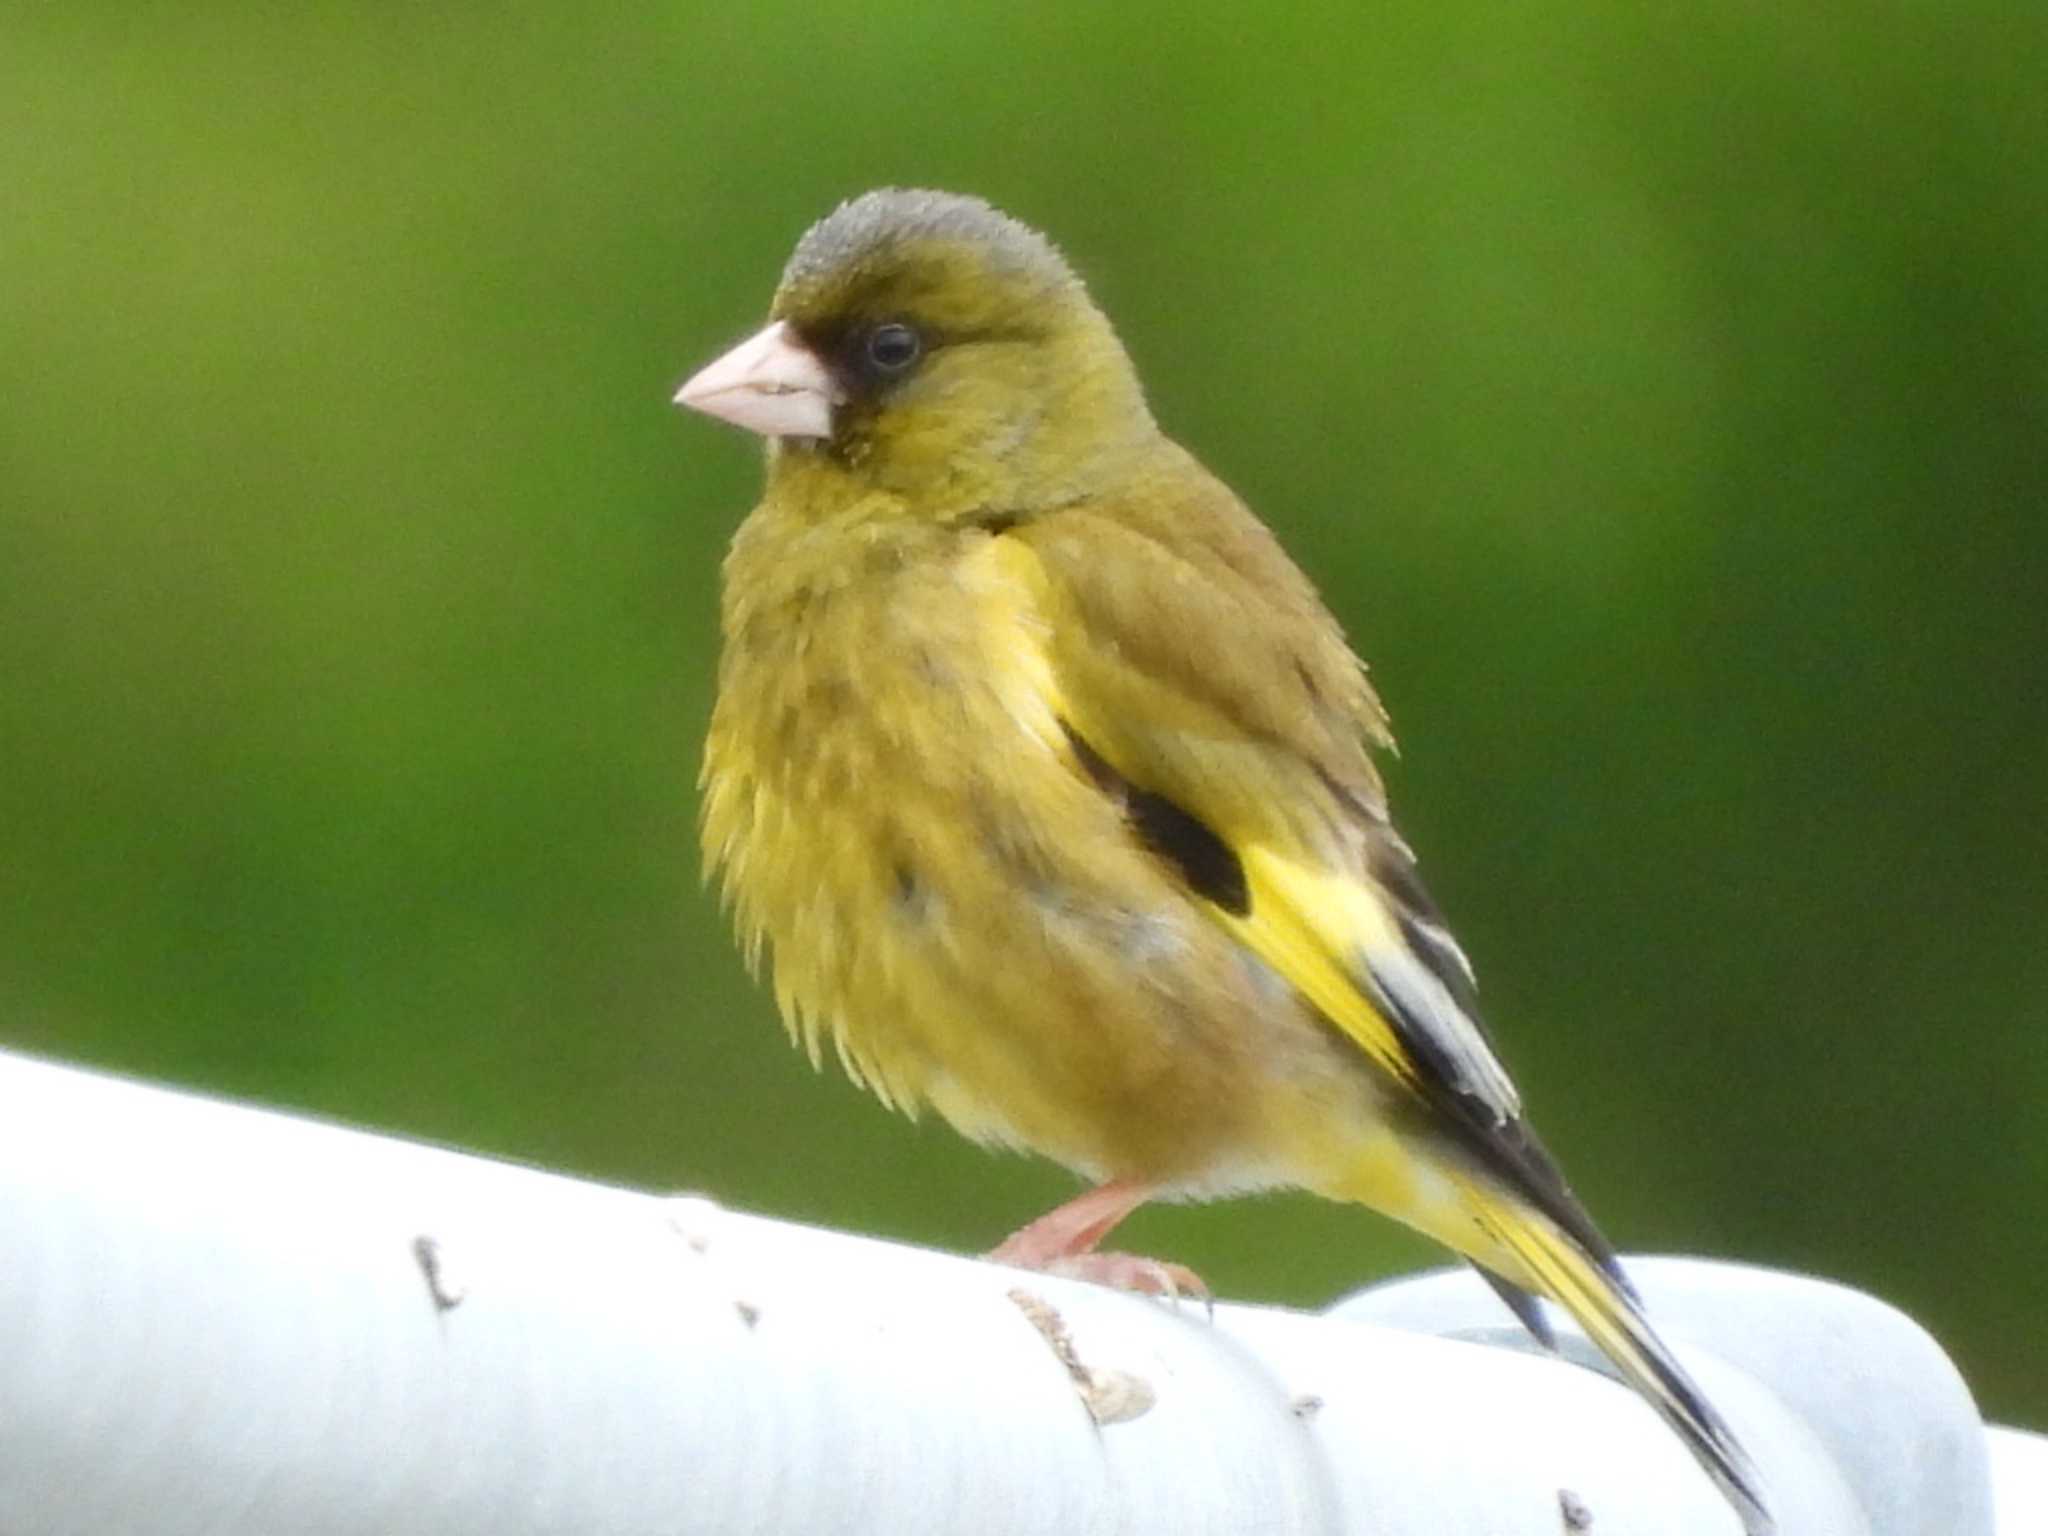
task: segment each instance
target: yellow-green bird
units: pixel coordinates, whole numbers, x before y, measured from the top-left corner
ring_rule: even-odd
[[[1296,1186],[1386,1212],[1468,1257],[1538,1338],[1550,1339],[1536,1296],[1559,1302],[1682,1438],[1757,1536],[1772,1529],[1750,1458],[1650,1326],[1613,1253],[1532,1131],[1476,1012],[1472,974],[1393,827],[1371,751],[1391,744],[1385,714],[1338,624],[1266,526],[1156,424],[1119,337],[1052,243],[977,199],[928,191],[882,190],[847,202],[803,235],[783,274],[766,328],[695,375],[676,400],[768,437],[766,488],[724,563],[722,660],[703,769],[703,841],[753,963],[768,955],[783,1020],[816,1060],[828,1039],[850,1074],[902,1111],[931,1106],[972,1139],[1032,1149],[1082,1174],[1096,1187],[1013,1235],[995,1256],[1154,1290],[1199,1284],[1181,1268],[1096,1250],[1113,1226],[1143,1201]]]

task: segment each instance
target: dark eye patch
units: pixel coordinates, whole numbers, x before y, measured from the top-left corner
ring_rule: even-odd
[[[917,372],[933,342],[927,330],[904,319],[861,320],[842,329],[830,354],[836,359],[835,370],[852,397],[875,399]]]
[[[824,361],[847,401],[872,407],[896,387],[915,374],[942,340],[926,325],[884,312],[883,318],[855,313],[796,325],[797,334],[805,346]]]

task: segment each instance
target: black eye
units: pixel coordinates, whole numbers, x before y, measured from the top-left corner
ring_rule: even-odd
[[[905,324],[892,322],[880,325],[868,333],[865,344],[866,360],[877,373],[889,377],[900,376],[916,364],[922,354],[923,342],[917,331]]]

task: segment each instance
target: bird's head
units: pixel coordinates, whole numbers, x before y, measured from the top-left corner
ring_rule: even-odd
[[[785,270],[766,328],[711,363],[684,384],[675,401],[758,432],[772,440],[771,476],[829,475],[910,499],[938,515],[1016,496],[1044,506],[1079,494],[1156,433],[1136,375],[1116,335],[1064,258],[1043,236],[974,198],[928,190],[873,191],[844,204],[802,236]],[[1034,506],[988,507],[993,511],[1030,512]]]

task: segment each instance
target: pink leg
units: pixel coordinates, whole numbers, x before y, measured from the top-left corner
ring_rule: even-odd
[[[1151,1185],[1119,1179],[1102,1185],[1060,1206],[1011,1235],[988,1256],[995,1262],[1086,1280],[1144,1294],[1176,1299],[1185,1295],[1207,1300],[1211,1292],[1199,1276],[1185,1266],[1124,1253],[1096,1251],[1097,1245],[1153,1192]]]

